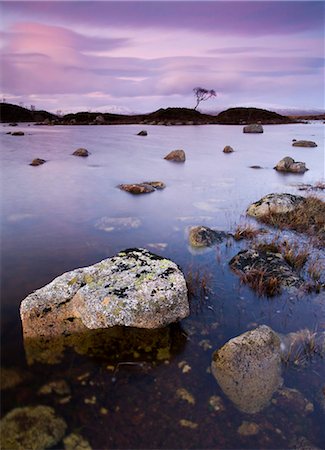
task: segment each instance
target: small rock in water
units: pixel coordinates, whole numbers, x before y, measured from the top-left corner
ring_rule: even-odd
[[[186,158],[186,156],[184,150],[178,149],[180,150],[175,150],[170,152],[169,154],[164,157],[164,159],[177,162],[185,162]]]
[[[256,169],[260,169],[264,168],[258,165],[253,165],[248,167],[251,167],[249,168]]]
[[[197,226],[195,227],[191,227],[189,233],[189,242],[192,247],[208,247],[222,241],[227,235],[221,231],[216,231],[204,226]]]
[[[43,164],[47,161],[45,160],[40,158],[36,158],[28,165],[33,166],[38,166]]]
[[[193,395],[184,388],[178,388],[176,392],[176,396],[182,400],[186,401],[187,402],[192,405],[195,405],[195,399]]]
[[[308,170],[305,163],[303,162],[298,162],[294,161],[294,159],[290,157],[285,157],[277,163],[277,164],[274,168],[275,170],[283,172],[299,173],[303,173]]]
[[[92,450],[92,449],[88,441],[79,434],[73,433],[71,433],[71,434],[64,438],[63,440],[64,446],[64,450]]]
[[[303,140],[298,140],[300,141],[295,140],[294,142],[293,140],[292,146],[297,147],[317,147],[317,144],[315,142],[311,141]]]
[[[261,124],[252,124],[250,125],[246,125],[243,129],[243,133],[262,133],[264,132],[263,127]]]
[[[240,435],[246,436],[250,436],[258,434],[259,430],[259,425],[254,422],[243,421],[237,431]]]
[[[11,132],[11,135],[14,136],[23,136],[25,133],[21,131],[17,131],[15,132]]]
[[[139,132],[136,134],[139,136],[147,136],[148,134],[146,130],[143,130]]]
[[[230,153],[234,152],[234,149],[230,146],[228,145],[224,147],[223,152],[226,153]]]
[[[164,183],[160,181],[145,181],[141,184],[149,185],[153,187],[155,189],[160,190],[165,188],[166,187],[165,183]]]
[[[211,396],[209,400],[209,406],[216,412],[220,412],[225,411],[225,408],[224,403],[221,397],[219,396],[214,396]]]
[[[61,417],[57,416],[53,408],[46,406],[33,406],[27,407],[16,408],[9,412],[0,422],[1,438],[2,449],[33,450],[39,450],[53,447],[62,439],[65,433],[67,426],[65,422]]]
[[[155,191],[155,188],[149,184],[139,183],[137,184],[124,184],[118,185],[119,189],[123,190],[132,194],[137,194],[135,195],[141,194],[150,193]]]
[[[79,148],[73,152],[73,155],[76,156],[84,157],[88,157],[90,153],[89,153],[87,149],[83,148]]]

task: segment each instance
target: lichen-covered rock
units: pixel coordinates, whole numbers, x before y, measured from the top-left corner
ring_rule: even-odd
[[[226,153],[230,153],[234,152],[234,149],[230,146],[228,145],[224,147],[223,152]]]
[[[316,143],[312,141],[302,140],[295,140],[292,144],[292,146],[297,147],[317,147],[317,145]]]
[[[24,337],[55,336],[65,333],[77,332],[86,329],[98,329],[119,326],[153,329],[163,327],[186,317],[189,313],[186,283],[183,274],[175,263],[152,253],[144,249],[129,249],[94,265],[69,272],[58,277],[49,284],[26,297],[21,304],[20,311],[23,327]]]
[[[45,160],[40,158],[36,158],[29,164],[32,166],[38,166],[43,164],[47,161]]]
[[[247,215],[252,216],[257,218],[261,218],[269,215],[270,213],[274,214],[286,213],[294,210],[300,203],[304,201],[304,197],[285,193],[277,194],[279,193],[273,193],[265,196],[258,201],[250,205],[246,211]]]
[[[249,124],[251,125],[246,125],[243,129],[243,133],[262,133],[264,132],[263,127],[261,124]]]
[[[5,450],[41,450],[52,447],[61,441],[65,433],[67,426],[64,420],[57,416],[53,408],[46,406],[35,406],[31,407],[16,408],[8,413],[0,422],[1,436],[1,448]]]
[[[123,190],[132,194],[141,194],[150,193],[155,191],[155,188],[149,184],[141,183],[137,183],[133,184],[122,184],[118,185],[119,189]]]
[[[222,347],[213,354],[212,368],[212,372],[223,391],[236,406],[240,410],[246,413],[252,414],[260,411],[267,406],[272,397],[273,393],[282,385],[281,370],[280,339],[274,331],[267,326],[263,325],[253,330],[245,333],[230,340]]]
[[[204,226],[196,226],[190,228],[189,235],[189,242],[192,247],[208,247],[222,241],[227,235],[221,231],[216,231]]]
[[[229,264],[233,270],[243,276],[243,282],[247,276],[247,283],[253,288],[259,289],[262,288],[259,283],[254,284],[254,280],[258,280],[266,285],[271,282],[272,279],[276,281],[276,286],[280,288],[298,288],[302,286],[304,282],[291,267],[280,253],[276,253],[269,251],[252,248],[250,249],[241,251],[230,260]],[[249,278],[251,274],[252,280]],[[266,294],[269,294],[266,289]]]
[[[172,151],[164,157],[164,159],[177,162],[185,162],[186,158],[186,156],[184,150],[180,149]]]
[[[148,134],[146,130],[143,130],[139,132],[136,134],[139,136],[147,136]]]
[[[274,168],[275,170],[283,172],[302,173],[303,173],[308,170],[305,163],[303,162],[298,162],[294,161],[294,159],[290,157],[285,157],[277,163],[277,164]]]
[[[88,157],[90,153],[89,153],[87,149],[83,148],[79,148],[73,152],[73,155],[76,156],[84,157]]]

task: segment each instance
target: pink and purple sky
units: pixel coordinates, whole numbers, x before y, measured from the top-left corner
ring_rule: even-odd
[[[1,96],[11,103],[24,103],[28,108],[32,103],[38,109],[68,112],[85,110],[108,112],[150,112],[159,108],[171,106],[194,107],[195,103],[192,89],[197,86],[216,90],[218,97],[200,105],[202,110],[218,111],[232,106],[256,106],[275,110],[293,108],[305,110],[324,110],[324,1],[125,1],[2,1],[1,64]]]

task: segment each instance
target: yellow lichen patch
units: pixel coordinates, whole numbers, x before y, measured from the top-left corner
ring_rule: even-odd
[[[103,306],[107,306],[110,301],[110,298],[108,297],[104,297],[104,298],[101,303],[102,303]]]
[[[69,287],[70,286],[78,282],[78,278],[77,277],[73,277],[68,283]]]
[[[85,274],[84,277],[84,282],[88,284],[94,281],[93,277],[91,275],[87,274]]]
[[[181,419],[179,422],[179,424],[183,427],[192,429],[196,429],[198,426],[198,424],[189,420],[185,419]]]
[[[195,405],[195,399],[193,395],[184,388],[178,388],[176,392],[176,396],[182,400],[186,401],[190,404]]]
[[[157,359],[160,360],[165,360],[170,358],[170,353],[169,348],[165,348],[167,347],[163,348],[159,348],[157,352]]]

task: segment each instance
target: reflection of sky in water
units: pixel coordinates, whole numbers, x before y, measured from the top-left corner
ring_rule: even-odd
[[[2,268],[2,334],[11,338],[3,341],[3,357],[14,365],[21,346],[21,334],[18,309],[20,301],[27,295],[63,272],[92,264],[125,248],[144,247],[174,260],[186,274],[208,274],[210,290],[193,309],[190,317],[181,323],[189,338],[180,355],[174,355],[178,363],[186,359],[192,367],[189,385],[196,396],[208,397],[220,392],[209,374],[203,375],[204,388],[196,377],[210,364],[212,351],[228,339],[264,322],[278,331],[286,332],[305,327],[315,328],[324,322],[317,299],[308,298],[297,300],[286,295],[270,300],[257,298],[229,269],[227,261],[248,243],[226,240],[206,251],[190,249],[187,238],[189,226],[201,224],[229,232],[240,222],[255,222],[244,217],[248,204],[271,192],[290,192],[305,195],[294,187],[295,182],[313,183],[324,178],[324,125],[320,124],[266,126],[264,135],[246,135],[239,126],[160,127],[147,125],[148,137],[137,137],[140,126],[60,127],[20,127],[29,134],[18,138],[3,134],[7,128],[2,128],[1,178],[2,196],[1,212]],[[161,180],[167,184],[164,190],[141,196],[133,196],[116,188],[117,184],[145,181]],[[272,167],[285,156],[290,156],[299,161],[304,161],[310,170],[303,175],[278,174]],[[169,151],[183,147],[187,158],[185,164],[176,164],[162,159]],[[293,148],[291,142],[293,138],[315,140],[320,146],[314,149]],[[78,158],[71,155],[77,147],[85,147],[92,153],[88,158]],[[184,383],[179,377],[181,373],[172,363],[165,369],[170,377]],[[36,157],[44,158],[48,162],[40,167],[29,167],[29,162]],[[288,372],[287,377],[293,387],[301,388],[300,378]],[[236,433],[229,428],[228,447],[236,446]],[[212,343],[212,350],[203,351],[198,343],[205,339]],[[230,156],[222,152],[225,145],[230,145],[236,150]],[[158,400],[147,385],[142,387],[146,396]],[[165,404],[166,412],[176,424],[179,418],[173,416],[173,410]],[[173,395],[157,376],[157,383],[169,396]],[[203,429],[206,410],[198,405]],[[200,443],[211,446],[206,437],[209,433],[203,433]],[[262,165],[262,170],[250,169],[249,165]],[[184,448],[189,446],[191,441],[184,438]],[[261,448],[255,441],[249,447]],[[128,389],[135,389],[131,381]],[[236,413],[230,409],[232,419]]]

